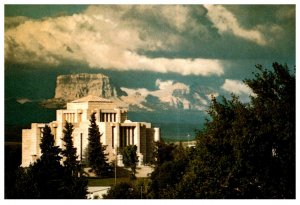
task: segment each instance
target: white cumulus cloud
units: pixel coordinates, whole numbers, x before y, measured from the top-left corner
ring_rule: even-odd
[[[139,51],[168,51],[176,48],[182,40],[182,36],[178,35],[181,31],[188,31],[189,22],[194,22],[189,14],[188,9],[182,5],[174,6],[148,6],[124,5],[122,6],[90,6],[85,12],[70,16],[50,17],[38,20],[19,18],[16,24],[5,31],[5,59],[14,62],[58,65],[64,62],[75,62],[84,63],[93,68],[98,68],[122,70],[143,70],[163,73],[172,72],[184,75],[200,75],[204,76],[213,75],[222,75],[224,72],[222,63],[219,59],[188,58],[149,57]],[[161,27],[149,26],[149,22],[159,21],[169,29],[161,30]],[[11,18],[6,21],[13,22]]]
[[[239,80],[226,79],[224,83],[221,87],[222,89],[231,93],[238,94],[236,95],[245,94],[251,95],[253,96],[254,94],[250,87],[249,88],[246,84]]]
[[[173,80],[168,80],[164,81],[160,79],[157,79],[155,84],[158,88],[157,90],[153,90],[151,91],[147,89],[143,88],[138,88],[136,89],[121,87],[121,90],[127,93],[128,96],[122,96],[121,99],[129,104],[139,104],[146,101],[146,97],[149,95],[155,96],[155,97],[159,98],[161,102],[172,103],[174,100],[173,92],[176,90],[179,90],[185,93],[191,92],[189,86],[183,83],[177,82],[171,81]]]

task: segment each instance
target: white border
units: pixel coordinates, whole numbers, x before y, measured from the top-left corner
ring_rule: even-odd
[[[0,151],[1,149],[0,160],[2,162],[1,177],[1,195],[2,203],[7,204],[25,203],[36,204],[44,203],[50,201],[30,200],[4,200],[4,99],[4,28],[4,5],[7,4],[67,4],[71,5],[82,4],[86,5],[91,4],[206,4],[204,3],[211,4],[297,4],[296,0],[287,0],[289,1],[279,0],[268,1],[264,0],[252,0],[244,2],[236,1],[212,0],[214,1],[200,1],[164,0],[155,1],[143,0],[135,1],[121,0],[112,0],[108,1],[106,0],[102,1],[98,0],[80,0],[76,1],[64,0],[43,1],[31,0],[26,1],[22,0],[4,0],[0,9],[0,19],[2,24],[0,28],[1,36],[1,44],[3,43],[2,48],[0,52],[2,73],[0,75],[1,88],[0,91],[2,97],[1,104],[0,129],[2,140],[0,140]],[[273,204],[291,203],[294,204],[299,200],[299,177],[296,176],[296,200],[254,200],[205,200],[185,200],[184,202],[195,204],[202,203],[208,204],[215,203],[239,204],[243,203],[248,204],[269,202]],[[179,203],[182,201],[166,200],[162,201],[142,200],[106,200],[96,201],[98,200],[88,201],[89,200],[81,201],[77,200],[76,202],[72,201],[71,203],[109,203],[116,203],[140,204],[165,203]],[[298,133],[298,129],[296,129],[296,170],[299,170],[299,162],[298,164],[299,155],[297,151],[300,139],[297,139]],[[299,88],[300,83],[297,80],[299,76],[298,72],[296,70],[296,102],[299,102]],[[299,51],[299,44],[296,39],[296,66],[299,55],[297,51]],[[299,110],[296,103],[296,128],[299,124],[298,120]],[[300,20],[297,11],[297,5],[296,6],[296,23]],[[67,200],[56,200],[51,202],[59,203],[63,203]],[[296,25],[296,35],[298,32],[298,23]]]

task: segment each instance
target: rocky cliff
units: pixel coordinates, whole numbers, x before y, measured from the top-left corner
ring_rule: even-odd
[[[102,74],[94,74],[80,73],[82,74],[62,75],[58,76],[56,82],[55,96],[54,98],[58,99],[62,99],[66,101],[70,101],[89,95],[93,95],[102,97],[106,98],[117,97],[116,89],[111,86],[110,81],[108,77]]]
[[[66,103],[85,96],[90,95],[113,99],[117,103],[128,108],[132,111],[149,111],[174,110],[197,110],[202,111],[206,110],[209,102],[209,93],[213,93],[213,91],[206,90],[202,88],[194,87],[178,82],[164,81],[165,82],[159,81],[163,86],[158,85],[158,89],[149,91],[147,88],[139,88],[135,89],[131,88],[118,87],[111,84],[109,77],[102,74],[95,74],[79,73],[81,74],[62,75],[58,76],[56,81],[55,98],[44,100],[39,104],[47,108],[65,108]]]

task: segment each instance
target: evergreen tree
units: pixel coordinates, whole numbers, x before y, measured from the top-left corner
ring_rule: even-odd
[[[61,150],[58,146],[54,146],[54,137],[51,133],[51,129],[46,125],[42,131],[43,135],[42,137],[40,146],[42,155],[35,163],[27,168],[20,168],[17,172],[17,177],[15,187],[15,198],[30,199],[71,199],[86,198],[87,190],[87,179],[82,177],[78,177],[72,176],[70,172],[64,167],[60,164],[62,156],[59,156]]]
[[[40,143],[41,152],[41,156],[39,160],[37,161],[43,161],[41,162],[46,163],[53,166],[60,166],[60,161],[62,157],[60,156],[61,150],[59,147],[60,146],[54,146],[55,142],[54,141],[54,137],[51,133],[51,130],[49,126],[47,125],[44,126],[42,133],[43,135],[41,139],[41,145]]]
[[[88,149],[88,161],[89,165],[95,172],[98,176],[102,177],[107,173],[109,165],[108,165],[105,151],[106,147],[102,145],[100,138],[101,138],[101,134],[100,134],[98,125],[96,123],[95,112],[91,114],[90,122],[89,133],[88,142],[89,140]]]
[[[70,198],[67,192],[67,188],[64,182],[65,175],[64,177],[65,172],[63,166],[60,164],[61,156],[59,156],[61,150],[58,146],[54,146],[54,137],[51,133],[50,127],[46,125],[43,129],[42,133],[43,133],[40,146],[42,155],[33,165],[28,168],[28,175],[32,176],[33,180],[32,184],[37,187],[38,193],[36,198],[49,199],[66,198]]]
[[[73,176],[77,176],[79,171],[80,171],[80,164],[78,160],[77,161],[78,156],[76,156],[76,149],[73,145],[72,132],[73,134],[73,125],[70,123],[66,121],[65,126],[63,131],[64,135],[62,139],[65,142],[64,147],[65,145],[65,149],[61,152],[62,154],[65,158],[63,164],[64,162],[64,166],[69,173]]]
[[[77,161],[78,156],[76,156],[76,148],[74,148],[73,143],[72,135],[73,131],[73,125],[70,123],[66,121],[65,125],[65,129],[63,131],[64,135],[62,139],[65,143],[65,149],[61,152],[62,154],[65,158],[63,162],[65,170],[65,181],[67,188],[68,186],[68,191],[70,195],[70,198],[77,199],[79,199],[86,198],[87,192],[87,185],[88,181],[87,178],[81,175],[82,171],[82,168],[80,163],[78,159]]]

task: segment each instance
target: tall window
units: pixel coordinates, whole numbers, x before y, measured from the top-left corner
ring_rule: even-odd
[[[83,148],[82,144],[83,138],[83,133],[80,133],[80,162],[82,162],[83,154],[82,146]]]
[[[114,148],[114,132],[115,128],[116,127],[112,126],[112,148]]]

